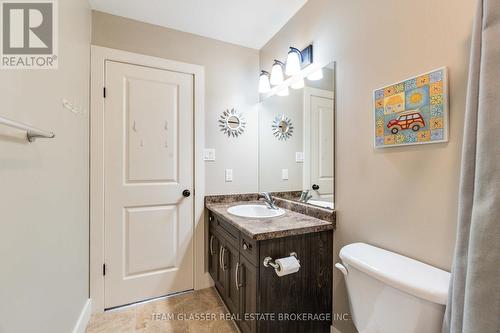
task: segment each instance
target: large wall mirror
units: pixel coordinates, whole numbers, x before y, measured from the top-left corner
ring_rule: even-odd
[[[318,206],[334,209],[335,194],[335,66],[333,62],[321,69],[322,75],[315,74],[314,80],[304,79],[304,88],[298,89],[290,88],[287,96],[280,96],[276,95],[263,98],[260,104],[259,115],[259,152],[260,156],[259,175],[259,190],[267,192],[284,192],[276,195]]]

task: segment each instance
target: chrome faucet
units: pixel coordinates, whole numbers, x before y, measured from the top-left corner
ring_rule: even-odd
[[[309,194],[309,190],[303,190],[300,197],[299,201],[302,202],[307,203],[312,197],[313,196]]]
[[[259,192],[259,197],[263,197],[264,201],[266,204],[268,208],[277,210],[278,208],[275,204],[274,200],[269,192],[261,192],[260,194]]]

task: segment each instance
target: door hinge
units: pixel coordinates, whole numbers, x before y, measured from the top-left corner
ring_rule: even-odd
[[[103,264],[103,276],[107,275],[106,274],[106,264]]]
[[[104,87],[103,90],[103,97],[106,98],[106,87]]]

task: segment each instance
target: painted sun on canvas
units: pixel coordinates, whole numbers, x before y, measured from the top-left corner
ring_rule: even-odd
[[[445,68],[441,68],[386,87],[381,88],[374,91],[375,147],[379,148],[395,146],[444,142],[448,142],[447,73]]]

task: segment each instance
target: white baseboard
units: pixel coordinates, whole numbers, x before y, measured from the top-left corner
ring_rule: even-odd
[[[209,273],[207,272],[206,272],[197,279],[195,279],[195,283],[194,290],[199,290],[209,288],[214,286],[214,282]]]
[[[91,316],[91,307],[92,309],[91,299],[88,299],[85,304],[82,310],[75,326],[73,330],[73,333],[85,333],[87,326]]]

